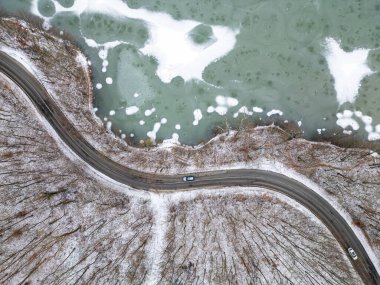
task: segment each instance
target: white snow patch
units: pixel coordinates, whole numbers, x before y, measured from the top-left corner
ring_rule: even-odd
[[[249,111],[247,107],[246,106],[242,106],[238,111],[239,112],[234,113],[233,117],[236,118],[240,115],[238,114],[243,114],[251,116],[252,114],[253,116],[253,112]]]
[[[274,109],[272,110],[268,112],[267,111],[267,115],[268,117],[273,115],[278,114],[280,116],[284,115],[282,114],[284,113],[280,110]]]
[[[337,118],[336,124],[343,128],[343,133],[351,135],[352,131],[346,129],[351,126],[352,130],[359,130],[360,126],[357,119],[360,119],[364,125],[364,129],[368,134],[367,138],[369,141],[380,140],[380,125],[373,126],[373,118],[367,115],[365,115],[360,111],[343,110],[343,112],[339,112],[336,114]],[[352,117],[358,118],[356,119]]]
[[[157,122],[156,122],[153,127],[153,130],[148,132],[147,131],[147,136],[150,138],[153,143],[155,143],[157,133],[159,130],[161,126],[161,123]]]
[[[324,128],[318,128],[317,131],[319,135],[323,134],[321,133],[327,130]]]
[[[198,45],[192,41],[188,33],[194,28],[203,23],[191,20],[175,20],[168,14],[161,12],[153,12],[142,8],[136,9],[131,9],[126,3],[121,0],[99,0],[95,1],[85,0],[77,0],[73,6],[68,8],[61,6],[58,2],[54,1],[56,12],[55,14],[63,12],[71,12],[79,16],[84,12],[93,13],[97,12],[115,17],[125,17],[144,21],[149,30],[150,38],[140,52],[146,55],[153,56],[157,59],[158,63],[157,75],[163,82],[168,83],[176,76],[181,76],[186,82],[192,79],[203,80],[202,75],[203,71],[210,63],[214,62],[230,52],[234,48],[239,31],[228,27],[217,25],[211,25],[214,41],[207,45]],[[31,12],[39,16],[44,19],[47,25],[53,17],[46,17],[42,16],[38,9],[38,0],[33,0],[31,4]],[[87,40],[86,43],[90,46],[95,47],[96,42]],[[182,54],[186,54],[185,58]]]
[[[157,109],[153,108],[151,109],[145,110],[144,114],[146,115],[144,116],[149,116],[153,114],[156,110]]]
[[[353,130],[358,130],[360,127],[358,123],[355,119],[352,118],[353,114],[354,113],[348,110],[344,110],[344,112],[342,113],[337,113],[336,115],[338,119],[336,123],[341,127],[344,129],[345,129],[350,126]]]
[[[200,109],[195,109],[193,113],[194,117],[193,125],[198,125],[199,121],[201,120],[203,116],[202,117],[202,113]]]
[[[325,40],[326,51],[325,55],[330,72],[334,79],[334,85],[339,105],[343,104],[346,102],[354,103],[360,87],[363,78],[374,73],[367,65],[367,59],[370,49],[364,49],[362,48],[356,49],[351,52],[345,52],[340,46],[340,42],[330,37]]]
[[[136,106],[129,106],[131,107],[127,107],[125,110],[126,115],[132,115],[138,112],[139,110],[140,109]]]
[[[86,44],[90,47],[99,49],[98,55],[101,60],[102,58],[102,72],[106,72],[107,71],[107,67],[109,63],[107,59],[109,50],[119,45],[124,44],[128,44],[128,42],[120,41],[114,41],[103,43],[97,43],[94,39],[90,39],[83,36],[84,39]]]
[[[76,57],[76,61],[80,64],[85,68],[89,68],[87,67],[92,64],[91,63],[88,59],[87,61],[87,59],[82,53],[78,52]]]
[[[107,77],[106,79],[106,83],[110,85],[111,84],[113,83],[113,79],[111,77]]]
[[[168,196],[164,194],[159,194],[151,193],[151,204],[154,222],[152,230],[152,235],[154,238],[149,251],[148,252],[149,256],[148,260],[151,260],[150,270],[148,274],[146,284],[159,284],[160,279],[161,267],[161,261],[164,251],[166,241],[165,236],[167,231],[168,223]]]
[[[235,98],[231,97],[227,97],[219,95],[215,98],[216,103],[221,106],[233,107],[238,105],[239,101]]]
[[[227,113],[229,108],[232,107],[237,106],[239,102],[238,101],[236,98],[218,95],[217,97],[216,95],[215,101],[217,104],[217,106],[210,106],[207,108],[207,112],[210,113],[215,112],[222,116],[226,114]]]
[[[380,133],[374,132],[370,132],[368,135],[368,140],[371,141],[380,140]]]

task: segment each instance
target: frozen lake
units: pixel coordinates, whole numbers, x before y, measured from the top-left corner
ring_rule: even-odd
[[[75,37],[88,56],[93,70],[96,113],[117,136],[132,139],[137,142],[148,139],[159,142],[166,139],[173,139],[186,144],[196,144],[211,137],[213,127],[226,123],[237,126],[243,118],[250,120],[278,119],[282,121],[295,121],[301,126],[308,138],[337,128],[347,133],[358,132],[370,141],[380,139],[380,14],[380,5],[377,0],[274,0],[262,1],[242,0],[196,1],[78,0],[0,0],[0,6],[11,11],[27,11],[44,19],[46,28],[53,26]]]

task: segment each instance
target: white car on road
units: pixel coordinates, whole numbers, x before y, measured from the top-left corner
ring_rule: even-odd
[[[182,180],[185,182],[191,182],[195,180],[195,177],[193,176],[184,176]]]
[[[350,248],[347,249],[347,250],[349,254],[353,260],[357,260],[358,258],[358,257],[355,251],[350,247]]]

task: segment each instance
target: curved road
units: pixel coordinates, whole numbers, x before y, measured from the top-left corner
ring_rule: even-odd
[[[87,142],[84,138],[71,124],[40,82],[19,62],[6,54],[0,51],[0,70],[10,78],[22,89],[37,108],[45,117],[63,141],[84,161],[96,170],[121,183],[140,189],[159,191],[165,191],[182,190],[201,187],[222,186],[256,186],[280,192],[295,200],[310,210],[325,224],[346,252],[348,247],[352,247],[359,257],[356,261],[350,260],[366,285],[380,285],[380,277],[364,248],[351,228],[344,219],[326,200],[304,185],[283,175],[267,171],[240,169],[197,173],[193,174],[196,178],[194,182],[188,183],[182,181],[182,175],[174,175],[170,176],[149,174],[137,171],[118,164],[99,152]]]

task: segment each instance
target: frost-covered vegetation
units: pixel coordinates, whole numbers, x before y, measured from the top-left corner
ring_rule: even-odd
[[[11,82],[0,79],[0,236],[0,284],[295,284],[361,284],[361,280],[353,269],[345,253],[331,234],[313,215],[299,205],[286,198],[264,190],[236,189],[226,189],[205,195],[206,190],[194,192],[158,195],[124,189],[122,193],[96,176],[92,177],[84,164],[66,157],[40,121],[34,109],[19,89],[11,86]]]
[[[323,284],[325,279],[330,284],[348,284],[360,282],[348,269],[336,242],[332,237],[330,233],[315,220],[310,220],[310,213],[306,213],[281,199],[266,191],[259,191],[252,193],[247,191],[243,192],[206,195],[200,195],[188,200],[179,199],[171,202],[169,207],[168,224],[161,263],[160,282],[168,284]]]

